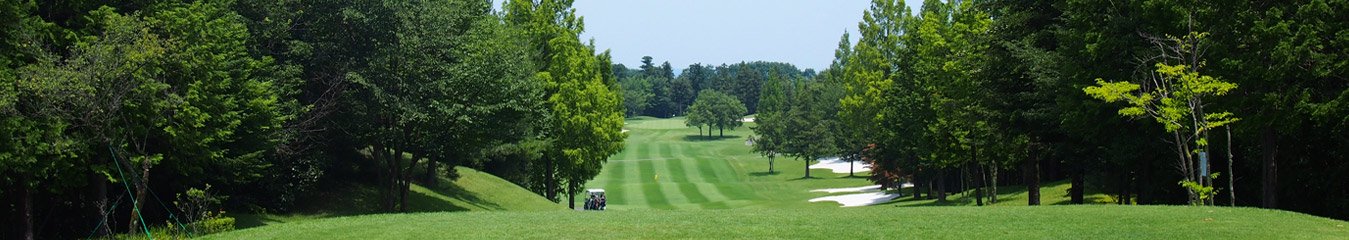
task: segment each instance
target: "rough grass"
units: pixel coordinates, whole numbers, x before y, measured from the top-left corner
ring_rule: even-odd
[[[1349,223],[1292,212],[1247,208],[1156,206],[1083,205],[1079,206],[997,207],[892,207],[776,209],[688,210],[639,210],[596,212],[561,211],[537,212],[473,212],[392,214],[334,218],[247,229],[204,237],[208,239],[507,239],[532,238],[563,239],[767,238],[845,239],[852,238],[881,239],[1135,239],[1349,239]]]

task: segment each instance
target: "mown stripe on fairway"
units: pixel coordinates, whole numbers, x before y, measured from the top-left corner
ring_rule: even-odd
[[[652,180],[646,180],[645,177],[641,177],[632,183],[642,189],[643,194],[642,198],[644,198],[647,206],[653,208],[672,209],[661,188]],[[656,172],[653,161],[637,161],[640,171],[639,176],[655,176]]]
[[[696,173],[690,173],[697,169],[690,170],[685,168],[685,162],[696,161],[682,156],[683,145],[677,144],[670,144],[666,149],[669,154],[674,158],[667,160],[667,166],[674,172],[679,173],[683,179],[674,184],[677,184],[680,192],[687,201],[687,203],[703,203],[709,200],[700,192],[695,184],[702,182],[702,178],[695,178]]]
[[[664,194],[667,202],[671,204],[673,208],[680,208],[678,204],[689,203],[688,198],[683,194],[679,188],[679,183],[687,180],[683,175],[682,169],[678,171],[670,166],[679,164],[673,159],[673,155],[670,151],[673,144],[665,143],[659,143],[650,146],[653,154],[657,154],[653,157],[662,159],[653,161],[661,161],[655,166],[656,172],[661,176],[657,180],[658,186]],[[660,134],[669,134],[670,130],[663,130]]]
[[[720,184],[715,185],[718,191],[731,194],[727,196],[729,200],[736,200],[757,199],[755,190],[749,187],[732,167],[730,161],[734,161],[734,158],[726,157],[708,158],[700,163],[705,166],[706,165],[710,176],[714,176]],[[726,183],[738,183],[736,184],[724,184]]]
[[[607,172],[608,181],[606,182],[604,186],[593,186],[591,187],[606,188],[606,200],[609,204],[620,205],[627,202],[627,199],[614,199],[613,196],[627,196],[628,189],[624,189],[622,180],[626,178],[628,165],[633,164],[629,162],[614,162],[612,163],[607,163],[603,171]],[[613,201],[608,201],[609,199],[613,199]]]
[[[713,208],[725,208],[724,204],[710,204],[710,203],[730,200],[727,196],[718,189],[716,185],[719,181],[713,173],[708,170],[706,162],[703,158],[691,157],[689,153],[707,147],[703,145],[685,144],[678,144],[677,151],[673,152],[681,159],[680,162],[684,168],[689,170],[685,175],[691,179],[697,179],[689,185],[706,198],[702,202],[698,202],[703,209]]]

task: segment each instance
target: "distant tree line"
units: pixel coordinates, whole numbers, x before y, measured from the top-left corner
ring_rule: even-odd
[[[404,1],[309,1],[305,0],[169,1],[46,1],[0,0],[0,137],[0,217],[0,239],[101,237],[119,233],[146,234],[153,228],[177,229],[202,223],[177,205],[174,196],[211,197],[232,212],[287,212],[319,191],[356,185],[378,185],[378,208],[388,212],[406,211],[410,185],[455,177],[454,166],[470,166],[490,171],[555,201],[574,196],[598,172],[607,158],[623,148],[623,99],[610,56],[579,38],[584,26],[568,0],[506,1],[498,12],[486,0]]]
[[[628,117],[647,116],[666,118],[686,115],[700,94],[705,90],[712,90],[732,96],[745,105],[748,114],[756,114],[760,88],[773,75],[792,78],[812,78],[816,73],[811,69],[800,70],[795,66],[787,63],[773,62],[744,62],[727,65],[713,66],[699,63],[690,65],[677,76],[669,63],[665,62],[657,66],[652,57],[648,56],[642,58],[642,65],[635,69],[631,69],[622,64],[613,64],[613,71],[621,84],[625,107],[625,113]]]

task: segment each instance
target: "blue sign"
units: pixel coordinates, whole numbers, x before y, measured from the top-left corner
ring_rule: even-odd
[[[1199,155],[1199,165],[1201,176],[1202,177],[1207,178],[1209,175],[1208,161],[1208,157],[1207,152],[1200,152]]]

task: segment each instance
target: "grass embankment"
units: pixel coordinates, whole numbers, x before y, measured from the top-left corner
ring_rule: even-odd
[[[535,211],[566,210],[565,206],[554,203],[517,185],[492,175],[468,168],[456,167],[461,177],[453,181],[441,177],[438,185],[429,187],[414,183],[410,188],[408,199],[408,211],[413,212],[474,211]],[[284,215],[266,214],[235,214],[238,229],[288,222],[300,221],[331,217],[378,213],[380,195],[377,186],[362,184],[352,184],[340,187],[340,191],[329,192],[316,197],[299,207],[301,213]]]
[[[593,212],[560,211],[538,212],[476,212],[389,214],[323,219],[241,230],[205,237],[209,239],[478,239],[558,238],[621,239],[684,238],[792,238],[837,239],[855,238],[876,239],[910,238],[915,239],[1022,239],[1037,238],[1094,239],[1349,239],[1349,223],[1292,212],[1247,208],[1156,206],[1083,205],[1077,206],[1002,207],[889,207],[776,209],[688,210],[640,210]]]

